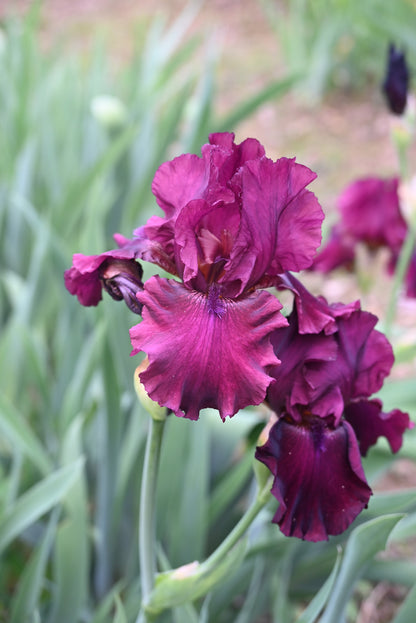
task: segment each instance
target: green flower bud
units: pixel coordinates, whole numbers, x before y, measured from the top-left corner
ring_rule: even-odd
[[[123,102],[119,99],[110,95],[101,95],[95,97],[91,100],[90,107],[91,113],[97,121],[110,131],[121,127],[125,124],[127,117],[127,111]]]
[[[147,356],[140,365],[136,369],[134,375],[134,385],[137,396],[141,404],[155,421],[164,421],[167,416],[167,408],[161,406],[156,402],[151,399],[145,389],[144,385],[141,383],[139,375],[148,367],[149,361]]]

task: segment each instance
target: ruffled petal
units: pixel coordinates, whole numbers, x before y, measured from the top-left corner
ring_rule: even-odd
[[[367,397],[381,389],[385,378],[390,373],[394,360],[392,347],[385,335],[374,329],[378,320],[376,316],[368,312],[358,310],[346,318],[338,318],[339,339],[342,350],[342,356],[347,365],[355,371],[350,397],[354,398]]]
[[[295,295],[295,300],[298,319],[298,329],[300,334],[317,334],[323,331],[326,335],[331,334],[337,331],[337,318],[344,317],[349,317],[353,311],[359,309],[360,305],[359,300],[347,305],[339,304],[328,305],[327,301],[322,297],[314,297],[292,274],[287,272],[279,277],[279,282],[276,286],[280,289],[290,289]]]
[[[391,448],[392,452],[396,452],[402,447],[403,435],[407,429],[413,428],[414,424],[410,420],[408,414],[396,409],[386,413],[382,412],[382,403],[377,398],[369,401],[365,400],[350,403],[346,408],[344,414],[346,418],[352,426],[358,439],[361,455],[366,456],[369,447],[375,444],[380,436],[384,436],[387,440]]]
[[[155,174],[152,185],[152,191],[156,198],[157,203],[164,211],[168,219],[173,218],[190,200],[203,197],[210,180],[210,173],[206,166],[205,162],[199,156],[192,154],[184,154],[162,164],[158,169]]]
[[[270,366],[280,363],[274,353],[269,339],[272,331],[287,322],[280,313],[281,306],[278,300],[269,293],[261,291],[235,301],[221,298],[215,288],[207,296],[189,289],[181,283],[154,276],[147,281],[143,292],[137,296],[143,305],[143,322],[130,330],[134,354],[143,351],[147,353],[150,363],[148,369],[139,376],[152,399],[174,411],[176,415],[198,420],[200,409],[210,407],[218,409],[223,420],[245,406],[260,403],[264,400],[267,388],[273,379],[268,373]]]
[[[288,317],[289,325],[276,330],[272,334],[271,340],[276,356],[281,360],[281,364],[271,369],[270,374],[276,379],[275,383],[271,384],[267,392],[267,401],[274,412],[279,414],[287,410],[296,420],[297,416],[297,405],[309,405],[310,397],[312,391],[305,378],[305,368],[313,362],[317,361],[324,362],[336,360],[338,350],[337,344],[334,338],[323,335],[303,335],[298,332],[296,308]]]
[[[366,481],[361,462],[357,441],[350,425],[344,422],[336,429],[328,428],[322,418],[314,418],[306,425],[296,425],[281,419],[272,427],[267,443],[256,449],[256,458],[265,464],[275,476],[271,492],[280,504],[272,522],[278,524],[285,536],[293,536],[313,542],[327,540],[328,536],[342,533],[367,505],[372,492]]]
[[[290,159],[282,158],[275,162],[265,158],[248,161],[232,179],[231,185],[237,195],[241,195],[242,209],[240,230],[227,269],[230,279],[241,279],[242,289],[255,285],[265,274],[276,275],[289,270],[297,271],[309,267],[321,239],[321,224],[324,217],[322,210],[314,194],[304,189],[316,176],[312,171]]]
[[[351,399],[366,398],[380,389],[393,364],[393,355],[391,347],[386,337],[374,328],[378,318],[370,313],[361,310],[357,310],[345,316],[337,318],[337,333],[335,334],[339,350],[336,361],[318,363],[310,365],[305,372],[305,377],[310,387],[315,389],[310,395],[310,402],[314,403],[327,393],[331,387],[339,387],[343,400],[347,404]]]
[[[167,218],[175,220],[181,209],[188,204],[191,200],[204,199],[212,205],[221,201],[225,203],[234,202],[234,194],[228,186],[228,182],[238,168],[248,160],[264,156],[264,148],[256,139],[248,139],[239,145],[234,144],[234,134],[225,132],[210,135],[208,144],[204,144],[201,150],[202,158],[193,154],[185,154],[163,164],[157,169],[152,185],[152,190],[160,207],[164,210]]]

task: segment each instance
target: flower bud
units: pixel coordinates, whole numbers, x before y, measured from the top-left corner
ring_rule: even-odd
[[[148,413],[149,413],[153,420],[160,421],[165,421],[167,414],[167,407],[162,407],[156,402],[152,400],[149,396],[140,380],[140,373],[146,370],[149,364],[147,356],[136,369],[134,375],[134,387],[138,398],[141,404]]]
[[[127,118],[127,111],[123,102],[119,99],[110,95],[100,95],[95,97],[91,100],[90,107],[91,112],[95,119],[105,127],[106,129],[111,130],[117,129],[124,125]]]
[[[385,79],[383,83],[383,91],[386,97],[387,103],[391,112],[396,115],[402,115],[406,107],[407,97],[409,85],[409,73],[404,53],[400,51],[392,44],[389,45],[387,68]]]
[[[399,189],[399,193],[401,209],[403,216],[407,223],[410,228],[416,225],[416,176],[413,176],[410,180],[401,183]]]

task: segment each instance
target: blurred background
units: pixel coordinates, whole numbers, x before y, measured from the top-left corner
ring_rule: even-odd
[[[150,185],[156,168],[163,162],[183,152],[198,152],[211,131],[235,131],[238,143],[249,135],[261,140],[269,157],[290,156],[318,173],[313,189],[332,223],[337,195],[356,177],[398,175],[398,164],[390,136],[390,117],[381,91],[390,41],[405,50],[411,71],[416,67],[416,9],[413,0],[313,0],[213,0],[204,2],[121,0],[0,0],[0,555],[0,622],[119,623],[135,621],[140,601],[136,539],[140,486],[147,416],[136,403],[132,381],[137,358],[131,359],[128,329],[137,321],[128,310],[107,298],[96,308],[83,309],[62,285],[74,251],[92,255],[113,247],[112,233],[128,235],[156,211]],[[223,425],[216,414],[206,413],[195,427],[182,420],[170,421],[164,448],[158,494],[159,563],[162,569],[204,559],[236,523],[252,491],[253,430],[259,413],[251,409]],[[251,553],[237,574],[220,585],[203,605],[178,608],[163,621],[208,623],[292,621],[329,575],[340,539],[314,546],[283,539],[266,515],[253,526]],[[388,623],[416,581],[414,541],[416,498],[415,437],[410,432],[398,461],[380,442],[364,465],[370,480],[382,494],[361,521],[385,512],[410,511],[410,521],[399,530],[388,558],[375,564],[355,589],[345,621],[363,623]],[[383,395],[387,408],[398,407],[415,414],[415,302],[402,299],[394,337],[403,347],[393,378]],[[311,289],[346,303],[360,296],[368,309],[382,315],[390,284],[376,260],[368,268],[369,289],[361,290],[354,275],[307,276]]]

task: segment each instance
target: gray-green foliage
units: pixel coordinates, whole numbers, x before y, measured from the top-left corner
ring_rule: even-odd
[[[416,25],[416,10],[412,0],[397,0],[393,3],[382,0],[367,0],[360,2],[353,0],[288,0],[284,1],[266,0],[259,0],[275,33],[281,60],[291,71],[303,73],[303,77],[299,85],[299,92],[310,101],[318,102],[331,89],[339,87],[357,90],[362,89],[370,81],[383,81],[388,46],[391,42],[404,49],[412,67],[416,61],[416,47],[414,35]]]
[[[287,91],[295,78],[272,83],[220,119],[214,107],[216,51],[198,37],[185,35],[195,11],[192,5],[170,26],[157,18],[140,37],[132,61],[117,73],[110,65],[107,45],[99,44],[82,57],[55,49],[42,53],[39,44],[39,7],[37,2],[24,20],[7,20],[2,26],[0,52],[0,542],[0,621],[54,623],[120,623],[135,621],[140,603],[137,533],[141,468],[148,421],[133,396],[132,374],[137,362],[130,358],[128,328],[137,321],[126,308],[107,299],[97,308],[83,308],[63,289],[63,271],[70,266],[72,252],[97,253],[113,246],[111,235],[116,230],[127,236],[155,210],[150,183],[157,165],[179,152],[198,151],[210,131],[231,130],[262,103]],[[207,412],[197,424],[176,418],[167,421],[158,492],[159,565],[162,570],[205,558],[236,523],[252,491],[250,463],[254,451],[248,435],[257,418],[250,412],[223,425],[216,414]],[[225,623],[253,621],[264,612],[284,613],[293,621],[299,613],[299,604],[317,595],[301,620],[312,623],[339,581],[345,561],[334,568],[337,544],[343,544],[346,536],[320,545],[294,543],[269,524],[271,513],[264,511],[249,530],[248,553],[243,564],[219,583],[206,599],[173,609],[175,622]],[[408,560],[400,568],[379,561],[362,569],[371,579],[416,579],[416,566]],[[415,523],[415,506],[409,496],[374,498],[378,513],[410,511],[403,537],[407,538]],[[368,538],[377,533],[371,508],[357,523],[368,521]],[[388,452],[381,448],[376,468],[385,463]],[[416,404],[411,386],[406,396],[407,404]],[[172,621],[170,613],[162,614],[161,621]]]

